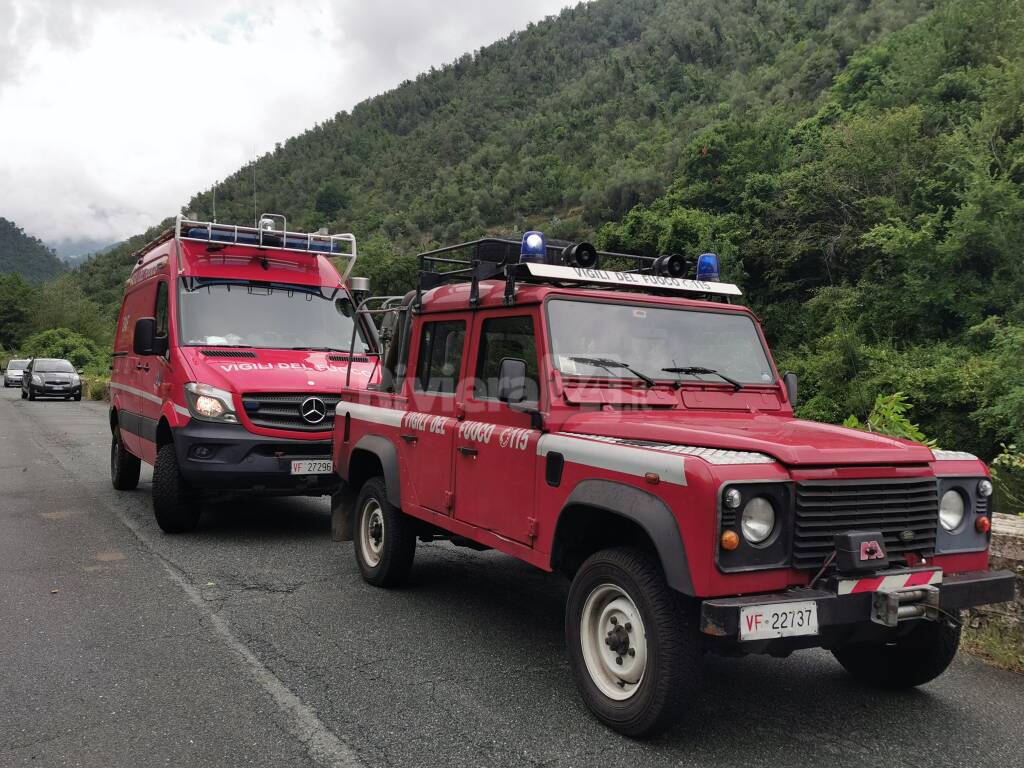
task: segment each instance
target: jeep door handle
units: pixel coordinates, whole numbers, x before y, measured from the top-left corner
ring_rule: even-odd
[[[461,454],[465,456],[474,457],[478,455],[478,449],[467,446],[461,446],[457,448]]]
[[[148,371],[149,367],[148,363],[144,365],[142,364],[137,364],[136,367],[137,370],[144,370]]]
[[[400,437],[405,441],[410,444],[415,444],[418,440],[418,436],[411,434],[401,434]]]

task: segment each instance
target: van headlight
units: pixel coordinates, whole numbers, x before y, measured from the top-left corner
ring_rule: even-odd
[[[740,530],[749,544],[761,544],[770,538],[775,528],[775,509],[769,500],[759,496],[749,501],[743,509],[740,521]]]
[[[958,530],[964,520],[965,510],[965,504],[964,499],[959,491],[951,489],[945,492],[940,500],[939,517],[940,523],[945,530],[952,532]]]
[[[201,383],[190,382],[185,385],[185,394],[191,416],[201,420],[224,423],[237,423],[238,421],[233,404],[233,397],[231,393],[225,390]]]

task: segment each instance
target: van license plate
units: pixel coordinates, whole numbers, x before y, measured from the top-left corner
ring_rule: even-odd
[[[330,474],[334,472],[334,465],[332,460],[293,460],[291,463],[291,475]]]
[[[744,641],[761,640],[792,636],[813,635],[819,634],[818,626],[817,607],[815,601],[802,601],[743,607],[740,612],[739,640]]]

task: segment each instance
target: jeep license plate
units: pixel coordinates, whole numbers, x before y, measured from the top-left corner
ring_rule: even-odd
[[[334,472],[334,465],[332,460],[292,460],[290,474],[292,475],[330,474]]]
[[[815,601],[801,601],[784,603],[743,607],[740,612],[739,640],[746,641],[770,639],[793,636],[815,635],[819,633],[818,626],[817,607]]]

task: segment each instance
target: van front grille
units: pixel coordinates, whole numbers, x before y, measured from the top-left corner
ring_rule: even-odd
[[[834,535],[850,531],[882,531],[890,561],[899,561],[911,552],[926,556],[934,555],[939,505],[937,481],[933,478],[886,479],[837,481],[808,481],[797,483],[793,557],[793,565],[797,568],[819,568],[834,549]]]
[[[336,394],[302,392],[304,393],[247,393],[243,395],[243,405],[249,421],[255,426],[272,429],[302,432],[327,432],[333,429],[335,409],[341,397]],[[318,399],[323,404],[324,416],[322,420],[312,423],[302,416],[303,405],[312,399]]]

